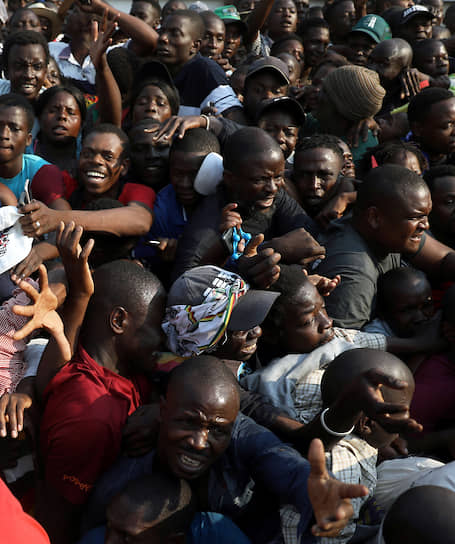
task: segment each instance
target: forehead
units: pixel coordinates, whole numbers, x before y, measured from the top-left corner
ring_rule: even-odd
[[[273,123],[277,125],[285,127],[288,126],[297,126],[297,119],[289,110],[282,108],[276,108],[274,109],[265,111],[260,117],[259,122],[266,122]]]
[[[21,108],[14,106],[0,106],[0,120],[4,122],[8,122],[10,121],[15,123],[15,124],[27,126],[27,116],[25,111]]]
[[[122,149],[122,145],[120,139],[116,134],[110,133],[106,133],[94,132],[86,137],[83,142],[83,147],[87,147],[100,149],[112,151],[117,151]]]
[[[373,50],[371,54],[371,59],[382,58],[390,58],[394,57],[398,55],[400,51],[396,44],[388,42],[389,41],[384,41],[376,46]]]
[[[142,1],[140,0],[134,0],[132,4],[132,8],[135,9],[145,11],[149,11],[151,12],[157,10],[151,3]]]
[[[143,87],[138,96],[139,99],[139,97],[148,96],[155,96],[159,95],[162,96],[166,96],[162,89],[156,85],[152,84],[150,84]]]
[[[353,11],[355,10],[354,3],[350,0],[346,0],[341,2],[336,6],[335,7],[333,12],[336,13],[340,13],[348,11]]]
[[[18,15],[14,16],[13,15],[12,23],[13,25],[19,21],[23,21],[29,19],[33,19],[39,22],[39,17],[31,10],[21,11]]]
[[[206,30],[213,32],[222,33],[224,33],[225,29],[225,25],[223,21],[220,19],[216,17],[210,17],[212,16],[204,18],[204,22],[206,27]]]
[[[419,48],[418,52],[417,52],[416,56],[423,59],[429,59],[436,55],[447,54],[447,50],[442,42],[433,42],[423,47]]]
[[[398,282],[393,285],[391,290],[393,294],[392,298],[392,302],[395,302],[395,305],[401,305],[407,302],[411,302],[416,304],[420,304],[424,300],[431,298],[432,294],[431,286],[426,279],[418,278],[405,282]]]
[[[373,46],[375,45],[375,41],[365,33],[363,32],[352,32],[349,36],[348,40],[350,44],[353,44],[365,46]]]
[[[54,105],[58,103],[65,103],[66,105],[77,106],[78,106],[77,102],[73,95],[65,91],[61,91],[57,93],[50,99],[46,105],[46,107],[49,107],[50,105]]]
[[[203,413],[208,419],[213,418],[222,419],[231,422],[235,420],[238,410],[238,395],[233,388],[228,384],[206,383],[197,383],[194,379],[189,383],[183,383],[179,380],[173,382],[168,389],[167,400],[171,401],[170,407],[174,413],[188,412]]]
[[[172,14],[171,12],[165,19],[162,25],[163,29],[169,30],[174,29],[178,29],[184,34],[190,34],[194,29],[193,23],[189,18],[184,15]]]
[[[404,27],[411,27],[413,28],[420,25],[429,26],[431,25],[431,19],[430,19],[423,15],[417,15],[409,20],[408,22],[403,24]]]
[[[306,31],[304,36],[304,40],[325,39],[329,40],[329,31],[327,28],[319,27],[311,27]]]
[[[294,0],[276,0],[273,7],[274,9],[275,10],[276,10],[283,7],[290,8],[295,8],[295,3],[292,1]]]
[[[306,312],[311,311],[314,306],[320,305],[323,301],[322,297],[314,286],[308,282],[304,282],[297,289],[293,301],[295,306],[298,308],[299,312]]]
[[[8,57],[9,61],[13,61],[30,60],[30,59],[43,61],[44,63],[46,60],[46,55],[43,46],[39,44],[31,44],[23,45],[15,44],[10,49]]]
[[[338,163],[341,169],[342,162],[343,162],[340,156],[336,152],[329,148],[322,147],[313,148],[304,150],[297,152],[295,160],[304,168],[307,162],[318,163]]]
[[[391,207],[389,202],[382,201],[379,206],[384,214],[392,216],[403,218],[413,214],[416,211],[427,213],[429,213],[431,206],[431,198],[429,190],[426,187],[422,186],[416,189],[407,190],[403,195],[396,195],[394,200],[395,206]]]
[[[433,181],[434,189],[434,193],[455,193],[455,176],[444,176],[437,178]]]

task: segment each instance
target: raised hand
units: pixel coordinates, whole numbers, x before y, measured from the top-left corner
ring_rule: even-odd
[[[264,240],[264,234],[258,234],[252,238],[245,248],[243,254],[238,260],[239,273],[246,279],[251,282],[257,287],[264,289],[269,287],[278,280],[280,273],[280,268],[278,264],[282,256],[272,248],[267,248],[258,252],[258,246],[262,244]]]
[[[112,44],[112,37],[117,28],[117,17],[111,20],[108,20],[108,13],[105,8],[103,15],[103,19],[100,28],[97,21],[92,21],[91,26],[91,34],[92,42],[89,51],[90,59],[97,70],[101,64],[108,47]]]

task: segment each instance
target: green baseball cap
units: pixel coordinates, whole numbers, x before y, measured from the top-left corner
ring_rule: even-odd
[[[243,26],[246,26],[242,20],[238,11],[235,5],[225,5],[214,9],[214,13],[220,18],[222,19],[225,24],[234,23],[239,23]]]
[[[366,34],[372,38],[376,43],[386,40],[391,39],[392,35],[391,30],[387,22],[381,17],[372,13],[361,18],[357,23],[352,29],[351,33],[356,32],[361,32]]]

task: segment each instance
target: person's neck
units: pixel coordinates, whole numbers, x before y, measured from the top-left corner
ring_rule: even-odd
[[[71,51],[73,55],[80,65],[81,65],[89,53],[90,45],[87,41],[84,35],[72,37],[70,43]]]
[[[23,152],[20,155],[10,161],[0,164],[0,177],[2,178],[9,179],[13,178],[20,173],[22,169],[23,159]]]
[[[83,347],[92,359],[94,359],[97,364],[115,373],[125,377],[129,376],[128,366],[122,363],[117,353],[115,345],[115,338],[110,338],[104,341],[98,336],[94,337],[85,331],[82,331],[80,340]]]
[[[47,139],[45,136],[41,135],[37,147],[38,154],[50,162],[57,164],[75,158],[77,149],[77,143],[76,139],[71,139],[68,143],[60,144],[56,144]]]
[[[372,232],[368,225],[360,218],[353,217],[352,221],[352,225],[355,230],[360,234],[368,246],[379,260],[381,260],[391,253],[389,249],[380,244],[375,240]]]
[[[117,181],[110,189],[104,193],[97,195],[90,193],[84,189],[83,194],[83,202],[87,204],[99,198],[110,198],[116,200],[117,200],[118,194],[118,188],[119,184]]]

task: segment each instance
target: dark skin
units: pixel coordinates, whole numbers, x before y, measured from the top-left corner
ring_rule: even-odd
[[[47,62],[45,52],[41,44],[29,44],[27,45],[13,45],[9,52],[7,76],[11,83],[11,92],[15,92],[21,94],[31,102],[35,100],[44,84],[47,73]]]
[[[297,25],[297,9],[293,0],[275,0],[275,2],[268,18],[268,33],[273,40],[276,40],[287,34],[295,32]]]
[[[348,37],[347,41],[349,50],[348,60],[354,64],[362,66],[366,65],[369,57],[376,44],[374,40],[364,32],[352,32]]]
[[[288,94],[288,84],[281,75],[274,70],[264,69],[252,75],[246,79],[244,91],[244,108],[245,114],[250,119],[254,119],[260,102],[264,100],[284,96]]]
[[[455,177],[451,176],[443,176],[434,180],[433,185],[432,197],[433,207],[430,216],[430,226],[433,233],[437,240],[453,248],[455,240]]]
[[[447,50],[443,43],[438,41],[432,41],[424,48],[420,48],[417,54],[414,55],[414,66],[424,73],[433,78],[437,78],[443,76],[447,76],[449,71],[449,59]]]
[[[314,67],[321,61],[325,54],[330,41],[330,37],[329,30],[325,28],[316,27],[308,29],[303,38],[304,52],[304,62],[305,68]]]
[[[157,29],[160,23],[160,15],[156,8],[151,4],[147,2],[137,0],[132,3],[130,14],[131,15],[140,19],[146,23],[153,28]]]
[[[424,39],[428,39],[432,37],[432,19],[424,15],[417,15],[413,17],[407,23],[399,26],[399,36],[406,41],[411,44],[415,41],[419,41]]]
[[[257,126],[261,128],[271,135],[280,146],[285,158],[289,157],[294,149],[297,141],[299,124],[296,118],[289,112],[284,109],[266,110],[258,120]]]
[[[0,110],[0,176],[4,178],[12,178],[18,174],[22,168],[22,157],[25,150],[26,146],[30,144],[32,137],[25,112],[21,109],[16,107],[2,107]]]
[[[225,35],[225,26],[222,20],[215,16],[207,14],[204,18],[206,29],[205,35],[202,41],[200,52],[204,56],[215,58],[220,57],[224,49]]]
[[[348,35],[355,23],[356,13],[354,4],[351,0],[347,0],[339,3],[330,13],[330,18],[328,21],[330,28],[330,35],[332,42],[336,44],[345,43]]]
[[[170,179],[176,193],[178,201],[182,204],[187,212],[191,213],[194,209],[199,201],[200,197],[193,188],[195,178],[206,155],[206,152],[192,153],[180,151],[173,151],[170,155]]]

